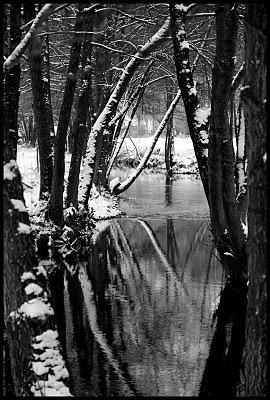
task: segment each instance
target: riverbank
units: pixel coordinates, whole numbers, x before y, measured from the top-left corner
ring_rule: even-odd
[[[24,195],[27,208],[31,218],[36,217],[39,213],[41,209],[37,207],[39,192],[39,172],[37,162],[37,152],[35,148],[30,148],[19,144],[17,160],[22,177],[24,188]],[[198,170],[192,143],[190,138],[175,138],[174,145],[174,161],[173,174],[178,174],[198,176]],[[124,143],[116,161],[116,166],[134,168],[139,163],[150,143],[151,137],[146,138],[127,138]],[[117,198],[103,194],[101,195],[94,191],[88,206],[93,209],[93,219],[98,220],[112,218],[122,215],[121,211],[118,209]],[[160,173],[166,173],[164,152],[165,146],[165,138],[160,138],[156,144],[154,151],[147,164],[145,170],[149,172]],[[71,154],[66,153],[65,162],[65,186],[66,186],[71,158]]]
[[[192,142],[189,137],[174,137],[173,173],[178,174],[193,175],[197,175],[199,174],[195,155]],[[115,162],[115,166],[122,167],[129,167],[133,168],[137,166],[150,145],[152,137],[145,138],[126,138]],[[154,172],[166,172],[165,159],[165,138],[159,138],[156,144],[153,152],[145,168]]]

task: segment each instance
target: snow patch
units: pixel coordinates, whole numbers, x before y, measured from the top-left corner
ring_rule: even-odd
[[[36,274],[38,275],[42,274],[46,279],[47,277],[47,273],[44,267],[42,266],[44,265],[37,265],[39,266],[35,269],[37,270]]]
[[[49,368],[44,366],[44,363],[42,362],[32,362],[32,368],[35,374],[38,375],[42,375],[49,372]]]
[[[31,283],[27,285],[24,290],[25,290],[26,294],[29,295],[33,294],[37,296],[42,293],[43,289],[38,285],[34,283]]]
[[[189,44],[185,39],[184,41],[180,43],[180,48],[181,50],[185,49],[189,49]]]
[[[53,315],[54,313],[52,308],[50,304],[44,303],[44,301],[40,298],[35,298],[33,299],[32,299],[27,302],[23,303],[21,307],[19,308],[19,312],[30,318],[46,319],[48,315]]]
[[[18,222],[18,226],[17,231],[19,234],[30,234],[30,226],[21,222]]]
[[[196,111],[195,115],[195,119],[197,122],[197,127],[199,127],[204,124],[206,124],[211,111],[210,108],[205,109],[199,108]]]
[[[13,205],[14,208],[21,212],[27,212],[27,210],[23,202],[23,201],[16,199],[11,199],[11,201]]]
[[[21,282],[23,282],[29,279],[36,280],[36,278],[32,272],[24,272],[21,277]]]
[[[264,153],[263,158],[264,163],[266,163],[267,159],[267,153]]]
[[[35,349],[39,349],[50,348],[52,349],[58,346],[58,342],[57,340],[58,336],[58,332],[54,330],[48,329],[40,335],[37,335],[34,339],[34,341],[39,342],[41,343],[33,343],[32,346]]]
[[[181,4],[177,4],[175,5],[175,9],[179,11],[187,12],[187,6],[184,6],[182,2]]]

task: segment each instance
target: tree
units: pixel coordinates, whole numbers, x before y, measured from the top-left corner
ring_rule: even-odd
[[[46,38],[38,36],[36,33],[32,37],[29,46],[29,67],[31,82],[33,101],[33,107],[35,124],[37,136],[39,154],[40,174],[40,189],[39,200],[48,200],[51,190],[53,166],[53,161],[51,135],[50,133],[52,128],[52,110],[50,106],[50,93],[48,67],[48,47]],[[36,16],[34,4],[25,9],[25,15],[28,20],[32,20]]]
[[[29,218],[24,199],[20,172],[15,160],[16,154],[14,147],[13,127],[17,128],[18,116],[14,110],[18,110],[20,70],[14,63],[6,72],[4,83],[4,166],[3,182],[4,208],[4,323],[7,334],[13,386],[15,396],[29,396],[35,393],[45,395],[45,390],[49,391],[45,372],[49,370],[48,365],[52,369],[54,377],[59,383],[59,391],[52,393],[66,395],[70,393],[66,386],[68,373],[64,365],[59,344],[56,339],[57,334],[53,317],[53,311],[49,302],[49,291],[46,278],[46,273],[42,263],[38,261],[35,250],[35,243],[30,227]],[[56,364],[51,360],[45,369],[40,373],[39,365],[43,363],[46,358],[46,347],[42,343],[42,339],[53,334],[54,348],[60,361],[63,365],[63,373],[61,378],[57,377],[53,368]],[[20,17],[21,7],[10,5],[10,19],[7,23],[7,28],[10,32],[7,51],[11,53],[14,44],[18,38],[18,31],[21,24]],[[16,29],[10,29],[12,25],[16,19]],[[10,94],[15,97],[10,101]],[[35,350],[35,344],[40,350]]]
[[[242,97],[244,105],[247,134],[248,188],[249,194],[247,251],[248,261],[248,289],[246,323],[245,364],[244,383],[244,396],[267,396],[267,328],[266,323],[267,305],[266,301],[267,297],[266,281],[267,267],[267,218],[266,211],[267,207],[266,162],[266,76],[267,66],[266,62],[267,24],[267,12],[265,3],[251,3],[247,5],[246,20],[246,62],[245,85],[242,91]]]

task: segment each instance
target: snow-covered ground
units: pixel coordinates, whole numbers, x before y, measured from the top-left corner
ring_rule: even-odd
[[[136,157],[138,151],[141,157],[143,155],[147,148],[149,148],[152,138],[151,136],[146,138],[126,138],[119,154],[126,152],[130,153],[131,156]],[[190,137],[174,137],[174,147],[175,155],[176,159],[181,159],[184,164],[185,160],[191,158],[195,159],[195,156],[192,142]],[[165,149],[165,138],[159,138],[155,146],[154,151],[155,152],[159,151],[159,155],[160,154],[164,155]]]
[[[37,166],[37,153],[35,148],[28,148],[19,144],[18,149],[17,161],[21,173],[24,186],[24,197],[26,202],[26,206],[31,216],[34,215],[36,211],[36,205],[38,201],[39,189],[39,172]],[[114,217],[120,214],[118,209],[117,211],[116,200],[101,196],[97,192],[93,192],[89,206],[93,208],[95,219]],[[175,138],[175,160],[187,165],[195,159],[192,143],[190,138]],[[138,138],[126,139],[123,145],[122,153],[128,153],[132,159],[137,157],[137,151],[139,152],[141,157],[149,146],[151,141],[151,137],[146,138]],[[165,142],[165,138],[160,138],[157,143],[154,149],[155,153],[158,149],[160,155],[164,155]],[[65,181],[67,181],[71,155],[67,153],[65,159],[66,163],[65,174]]]

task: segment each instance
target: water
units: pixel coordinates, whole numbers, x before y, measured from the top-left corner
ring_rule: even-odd
[[[94,249],[90,257],[65,273],[61,292],[58,284],[58,294],[62,299],[62,309],[58,310],[60,317],[60,335],[69,368],[72,393],[77,396],[120,396],[124,395],[161,396],[197,396],[213,333],[211,325],[213,313],[218,304],[223,278],[222,270],[213,247],[207,221],[208,211],[200,180],[178,179],[166,188],[164,175],[144,174],[130,189],[121,196],[120,207],[128,213],[128,217],[98,223],[93,239]]]
[[[165,174],[158,173],[154,174],[145,172],[139,176],[137,180],[128,190],[121,194],[120,199],[120,208],[130,216],[150,217],[173,218],[205,219],[209,219],[209,210],[201,181],[194,177],[177,175],[173,176],[173,180],[167,179]],[[128,168],[119,169],[113,171],[112,177],[118,176],[122,182],[126,178],[129,172]]]

